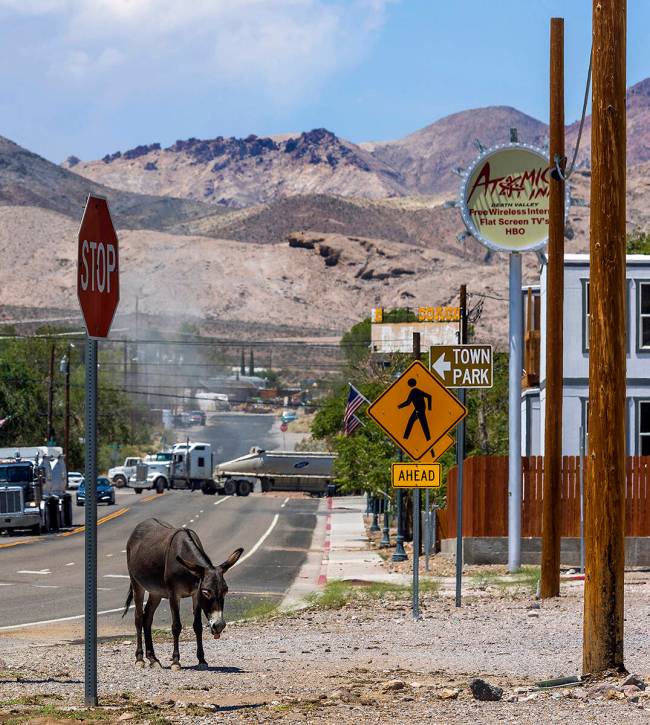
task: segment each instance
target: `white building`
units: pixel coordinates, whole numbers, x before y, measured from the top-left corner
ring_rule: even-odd
[[[580,451],[580,428],[587,435],[587,418],[589,387],[589,306],[588,295],[590,270],[588,255],[565,255],[564,275],[563,396],[563,455],[578,455]],[[625,339],[627,367],[626,419],[627,455],[650,455],[650,255],[628,255],[626,269],[626,330],[620,330]],[[522,394],[522,455],[544,455],[544,416],[553,412],[545,410],[546,364],[546,278],[547,266],[543,266],[538,294],[540,307],[539,322],[539,362],[533,360],[535,352],[526,349],[524,367],[538,365],[540,381],[536,385],[524,388]],[[535,333],[534,314],[528,314],[526,326],[526,337],[530,339]]]

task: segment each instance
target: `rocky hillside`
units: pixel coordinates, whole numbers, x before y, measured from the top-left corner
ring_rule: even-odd
[[[510,128],[517,128],[519,141],[544,146],[548,131],[547,125],[511,107],[500,106],[468,110],[445,117],[399,140],[384,142],[351,143],[324,129],[280,137],[215,138],[208,140],[188,139],[163,149],[159,143],[140,146],[127,151],[110,153],[100,160],[83,161],[71,156],[63,166],[106,186],[138,193],[181,197],[220,206],[241,208],[293,196],[323,194],[372,199],[418,195],[455,194],[459,181],[453,170],[467,165],[477,154],[475,140],[486,146],[509,141]],[[650,78],[628,89],[628,165],[636,165],[650,160]],[[587,117],[581,147],[581,166],[588,166],[591,123]],[[567,127],[567,150],[570,155],[576,141],[578,122]]]
[[[286,196],[319,193],[376,198],[406,194],[407,190],[399,173],[366,151],[324,129],[317,129],[294,137],[284,138],[262,138],[252,135],[244,139],[219,137],[209,140],[192,139],[177,142],[165,149],[157,143],[110,154],[98,161],[82,162],[72,156],[64,163],[65,167],[101,183],[134,192],[169,196],[174,195],[231,207],[244,207]]]
[[[70,216],[80,221],[87,194],[91,193],[107,196],[115,223],[123,228],[139,228],[162,229],[171,224],[215,213],[214,208],[186,199],[137,194],[111,189],[62,168],[0,136],[0,205],[37,207],[53,210]]]

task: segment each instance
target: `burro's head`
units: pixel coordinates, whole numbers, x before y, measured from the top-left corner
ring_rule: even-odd
[[[218,566],[202,566],[185,560],[181,556],[177,556],[177,561],[199,579],[197,592],[199,604],[208,621],[211,633],[215,639],[219,639],[221,632],[226,628],[226,622],[224,618],[224,602],[228,589],[224,575],[239,559],[243,552],[243,548],[238,548],[232,552],[228,558]]]

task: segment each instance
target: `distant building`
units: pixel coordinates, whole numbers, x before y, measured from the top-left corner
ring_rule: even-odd
[[[580,448],[580,429],[588,440],[589,355],[589,300],[588,296],[590,271],[588,255],[565,255],[564,267],[563,404],[562,441],[563,455],[578,455]],[[620,332],[625,336],[627,371],[626,414],[626,442],[628,455],[650,455],[650,255],[628,255],[626,259],[626,329]],[[554,413],[545,410],[546,370],[546,265],[541,272],[540,287],[525,291],[524,375],[522,381],[522,455],[544,455],[544,417]]]

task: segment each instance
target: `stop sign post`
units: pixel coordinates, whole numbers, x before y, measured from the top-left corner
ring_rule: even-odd
[[[77,294],[87,329],[85,348],[86,377],[85,394],[85,482],[86,487],[85,506],[85,704],[94,707],[98,703],[97,692],[97,490],[97,339],[107,338],[119,300],[119,260],[117,236],[111,220],[106,198],[89,195],[86,204],[78,236]]]

